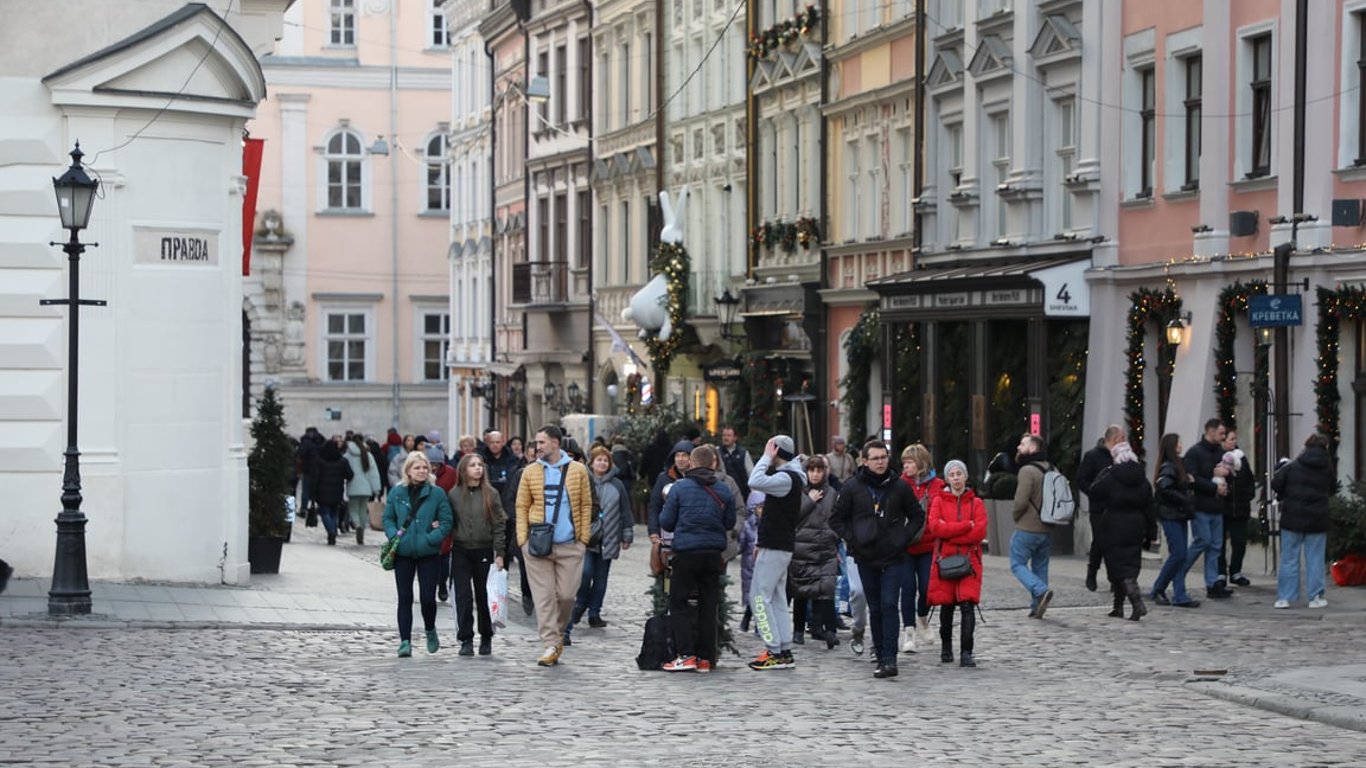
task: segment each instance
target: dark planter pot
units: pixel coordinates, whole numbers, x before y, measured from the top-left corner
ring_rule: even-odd
[[[283,546],[286,540],[282,537],[249,537],[248,546],[248,557],[250,565],[250,574],[278,574]]]

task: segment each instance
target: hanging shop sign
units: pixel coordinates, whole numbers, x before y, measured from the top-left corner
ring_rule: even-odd
[[[723,360],[712,364],[702,366],[703,377],[706,382],[729,382],[741,380],[741,366],[739,360]]]
[[[1302,325],[1302,296],[1298,294],[1271,294],[1273,295],[1249,296],[1248,320],[1251,327],[1281,327]]]

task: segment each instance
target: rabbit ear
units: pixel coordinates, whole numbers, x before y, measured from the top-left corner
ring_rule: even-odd
[[[675,221],[675,218],[668,191],[659,192],[659,197],[664,224],[665,228],[672,227]]]
[[[681,223],[685,220],[684,215],[689,195],[688,189],[685,185],[679,192],[678,204],[674,214],[674,218],[670,221],[676,221]]]

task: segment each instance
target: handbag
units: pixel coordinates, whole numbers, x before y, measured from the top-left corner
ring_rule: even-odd
[[[942,541],[936,541],[936,562],[938,566],[938,575],[941,580],[952,581],[960,580],[974,574],[971,559],[965,554],[959,553],[946,556],[941,556]],[[958,519],[961,523],[961,497],[957,505]]]
[[[530,555],[536,557],[548,557],[552,554],[554,533],[557,524],[560,511],[560,500],[564,493],[570,465],[565,465],[562,469],[561,476],[555,498],[555,511],[550,523],[545,522],[530,524],[529,529],[526,552]],[[548,512],[549,502],[548,493],[546,497]]]
[[[604,529],[603,515],[595,485],[590,483],[593,501],[592,510],[592,519],[589,540],[587,546],[589,550],[601,552]]]
[[[394,570],[399,542],[407,528],[414,520],[417,510],[413,507],[403,526],[399,528],[395,536],[389,539],[381,546],[380,555],[380,565],[385,570]]]

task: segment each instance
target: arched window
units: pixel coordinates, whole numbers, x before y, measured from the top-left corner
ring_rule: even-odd
[[[362,141],[357,133],[345,129],[332,136],[327,143],[325,158],[327,169],[327,209],[360,210],[364,208],[363,191],[363,169],[365,158]]]
[[[450,174],[447,155],[447,136],[443,133],[433,136],[427,143],[425,153],[426,170],[425,203],[425,211],[449,211],[451,199]]]

